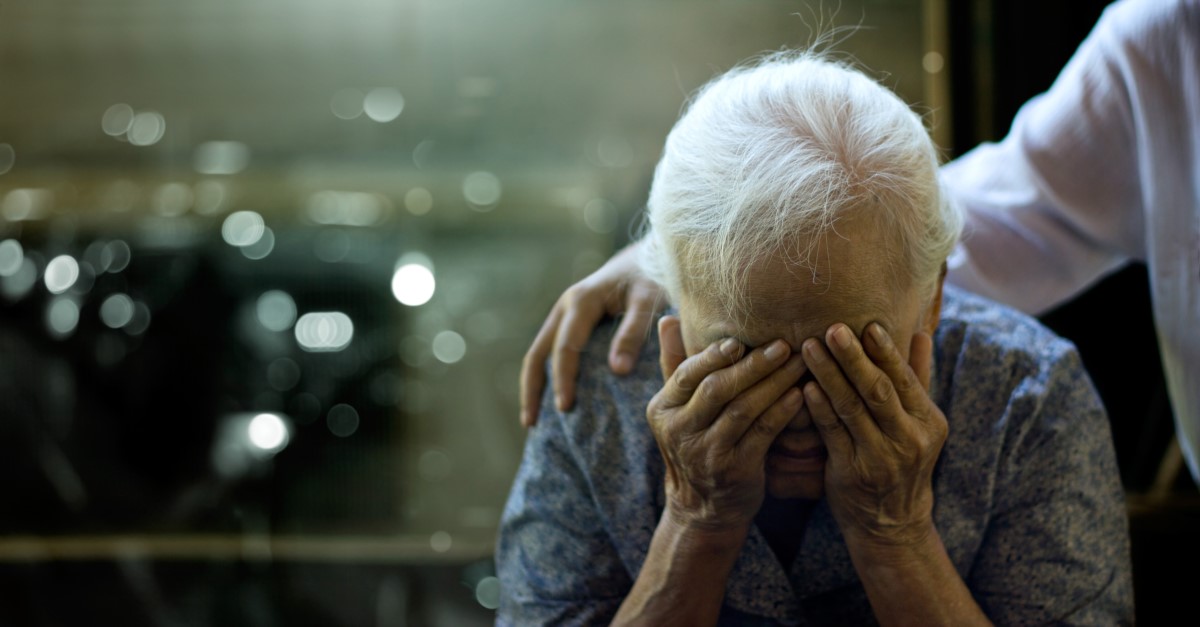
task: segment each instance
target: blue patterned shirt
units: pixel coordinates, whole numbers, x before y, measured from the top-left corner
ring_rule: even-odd
[[[1073,346],[1022,314],[947,286],[935,347],[932,397],[948,418],[949,432],[933,477],[935,523],[950,558],[983,611],[997,624],[1045,624],[1104,625],[1132,623],[1133,605],[1127,521],[1106,414]],[[615,327],[611,325],[594,334],[582,357],[576,407],[565,415],[556,411],[547,393],[503,515],[495,560],[503,590],[497,625],[566,624],[608,624],[629,591],[643,563],[665,503],[663,462],[645,419],[646,405],[663,384],[657,361],[658,338],[650,337],[632,374],[619,378],[606,365],[607,346]],[[752,527],[727,582],[720,623],[732,625],[852,625],[877,623],[835,520],[823,499],[812,512],[795,562],[783,566],[757,527]]]

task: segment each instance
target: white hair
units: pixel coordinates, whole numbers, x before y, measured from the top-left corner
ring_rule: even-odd
[[[750,313],[744,275],[753,263],[782,252],[811,269],[815,243],[831,231],[836,221],[851,214],[867,216],[893,236],[888,247],[893,267],[901,269],[892,280],[898,289],[915,289],[925,299],[931,298],[943,264],[962,232],[961,212],[945,201],[937,180],[937,152],[921,120],[894,93],[847,65],[811,52],[777,53],[727,72],[701,89],[669,134],[651,188],[641,263],[644,272],[664,286],[674,303],[688,286],[716,295],[736,320]],[[803,250],[791,251],[801,237],[809,243]]]

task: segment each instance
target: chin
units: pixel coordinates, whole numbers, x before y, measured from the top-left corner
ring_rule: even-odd
[[[816,500],[821,498],[824,494],[824,472],[802,473],[784,473],[768,471],[767,477],[766,490],[771,497],[777,499],[795,499]]]

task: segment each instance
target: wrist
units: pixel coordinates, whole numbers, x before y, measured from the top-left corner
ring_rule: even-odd
[[[676,538],[686,546],[714,550],[739,550],[744,543],[752,521],[732,520],[714,516],[707,516],[668,502],[660,521],[660,529]]]
[[[945,551],[938,532],[931,518],[909,524],[892,526],[885,529],[876,529],[851,531],[844,534],[847,545],[851,552],[865,558],[871,563],[889,567],[920,563],[930,556]]]

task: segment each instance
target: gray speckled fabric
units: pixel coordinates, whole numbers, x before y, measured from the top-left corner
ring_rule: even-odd
[[[1020,313],[948,287],[936,340],[933,397],[948,417],[950,431],[934,477],[936,525],[953,562],[984,611],[997,624],[1106,625],[1132,623],[1133,607],[1127,523],[1108,424],[1103,408],[1073,346]],[[662,460],[644,418],[645,406],[661,386],[657,338],[650,339],[633,374],[617,378],[605,365],[613,325],[596,332],[582,359],[577,407],[565,415],[556,412],[547,394],[537,425],[529,434],[524,457],[503,516],[496,558],[503,593],[497,625],[604,624],[612,618],[639,572],[664,505]],[[849,625],[877,623],[833,516],[822,501],[811,517],[797,559],[788,567],[781,565],[758,529],[753,527],[727,583],[721,625]]]

